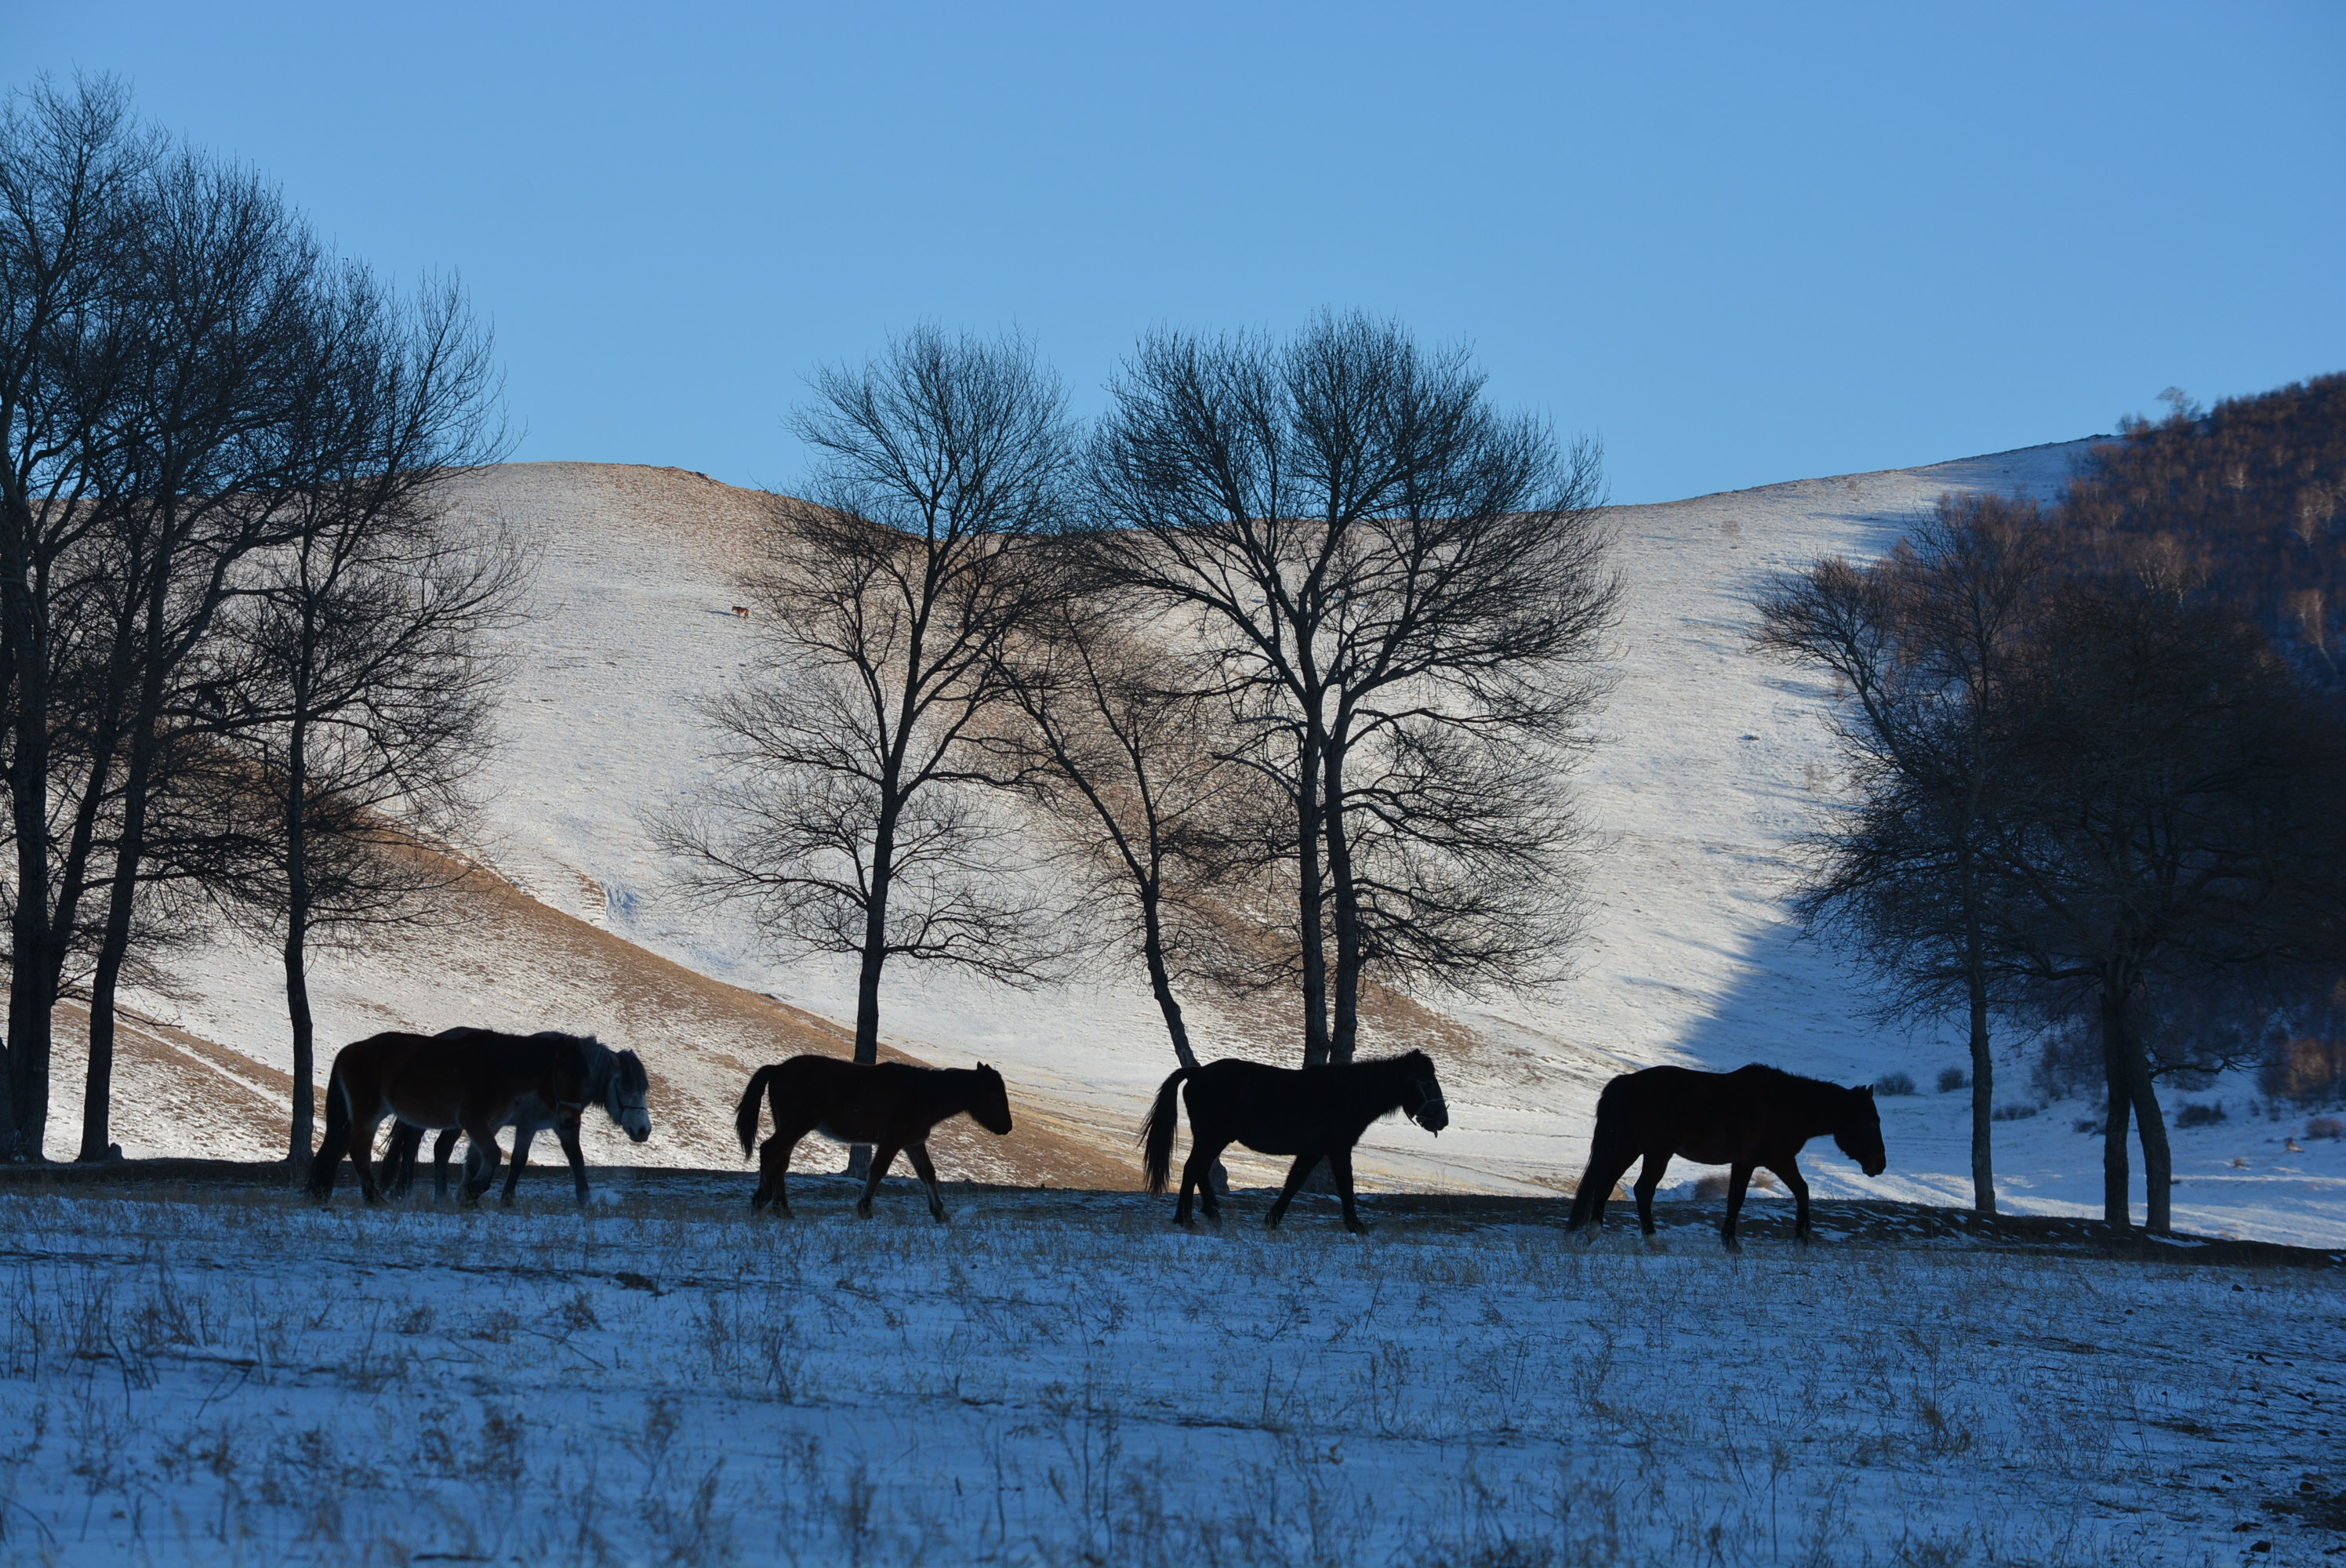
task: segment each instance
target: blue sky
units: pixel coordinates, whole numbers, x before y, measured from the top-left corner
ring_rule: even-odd
[[[2174,383],[2210,402],[2346,365],[2346,5],[612,5],[170,4],[0,0],[0,83],[78,69],[123,76],[152,118],[271,172],[338,248],[402,275],[454,268],[496,328],[523,456],[668,463],[787,487],[800,462],[779,421],[812,364],[860,357],[912,321],[1026,331],[1088,407],[1138,331],[1152,326],[1290,328],[1318,306],[1362,307],[1475,347],[1498,400],[1604,439],[1617,500],[1657,500],[1815,474],[1909,464],[2103,432]]]

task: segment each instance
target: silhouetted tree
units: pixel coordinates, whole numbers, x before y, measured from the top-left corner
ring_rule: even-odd
[[[62,972],[85,926],[82,872],[64,865],[53,815],[59,766],[89,767],[87,753],[71,763],[58,757],[59,728],[72,728],[79,696],[59,691],[61,670],[87,675],[97,619],[86,602],[106,592],[87,557],[88,539],[109,522],[97,473],[117,437],[111,423],[112,391],[126,372],[123,341],[143,188],[161,152],[156,138],[131,121],[125,90],[102,79],[66,88],[44,81],[0,108],[0,650],[5,660],[7,767],[14,853],[9,931],[10,993],[4,1095],[0,1093],[0,1156],[40,1159],[47,1115],[52,1014]],[[84,792],[94,807],[107,796],[102,784]]]
[[[489,748],[488,712],[498,668],[482,636],[509,614],[524,576],[524,558],[495,528],[450,517],[451,482],[499,450],[490,348],[454,287],[434,288],[403,307],[362,273],[351,275],[339,300],[341,357],[325,393],[347,403],[344,458],[303,488],[298,537],[250,561],[206,659],[199,653],[174,720],[193,734],[210,734],[238,766],[217,774],[230,847],[215,861],[234,916],[273,935],[281,950],[294,1055],[289,1157],[306,1166],[312,1143],[314,1054],[306,966],[314,941],[431,916],[436,894],[462,874],[460,863],[418,850],[446,840],[469,815],[462,787]]]
[[[658,824],[658,840],[686,864],[689,886],[743,909],[769,934],[803,950],[855,953],[859,962],[854,1060],[877,1060],[882,973],[890,958],[954,963],[1006,982],[1031,974],[1037,921],[1014,881],[994,874],[1000,837],[968,787],[999,784],[974,728],[1005,693],[1001,657],[1007,638],[1057,592],[1045,539],[1061,527],[1076,449],[1061,387],[1022,341],[984,342],[923,327],[897,341],[873,364],[818,373],[815,400],[792,423],[821,463],[804,498],[774,497],[762,560],[748,582],[770,632],[761,661],[743,683],[709,703],[721,772],[707,801]]]
[[[1356,1044],[1360,978],[1372,961],[1464,984],[1524,978],[1564,932],[1529,913],[1565,907],[1559,850],[1573,839],[1559,796],[1528,786],[1463,798],[1426,761],[1500,769],[1511,749],[1560,763],[1593,697],[1595,642],[1613,613],[1616,585],[1604,569],[1597,453],[1586,443],[1562,453],[1544,425],[1492,412],[1464,351],[1425,353],[1397,326],[1330,314],[1288,342],[1162,333],[1146,339],[1117,381],[1094,450],[1095,554],[1107,574],[1162,606],[1186,607],[1255,744],[1240,753],[1290,798],[1306,1064],[1350,1058]],[[1490,814],[1503,800],[1522,809],[1511,832]],[[1377,848],[1387,871],[1372,873],[1360,850]],[[1330,934],[1337,959],[1332,991],[1326,967]]]
[[[2151,1230],[2171,1228],[2171,1163],[2141,1008],[2154,983],[2203,981],[2264,966],[2335,962],[2341,864],[2346,866],[2346,752],[2334,715],[2300,686],[2262,634],[2225,609],[2190,603],[2160,586],[2109,574],[2080,577],[2048,598],[2012,697],[2016,786],[1997,803],[1986,851],[2004,917],[1999,942],[2014,971],[2056,994],[2066,987],[2088,1004],[2099,1027],[2109,1100],[2104,1154],[2106,1217],[2115,1227],[2129,1225],[2127,1122],[2138,1124]]]
[[[1992,1145],[1994,1068],[1989,1022],[2003,966],[1983,847],[2004,792],[2014,784],[2011,684],[2056,560],[2055,545],[2032,502],[1949,494],[1890,555],[1869,566],[1830,556],[1770,587],[1758,597],[1760,651],[1832,676],[1838,693],[1831,723],[1854,795],[1810,840],[1815,858],[1798,905],[1806,924],[1838,940],[1888,983],[1889,1013],[1934,1015],[1954,1003],[1968,1013],[1974,1209],[1996,1212]]]

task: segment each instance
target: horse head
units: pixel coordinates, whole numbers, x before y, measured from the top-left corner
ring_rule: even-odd
[[[648,1108],[648,1077],[646,1070],[635,1051],[626,1050],[611,1053],[603,1103],[608,1116],[625,1130],[632,1142],[641,1144],[649,1137],[651,1127]]]
[[[1412,1050],[1400,1059],[1407,1070],[1402,1107],[1408,1117],[1436,1136],[1449,1123],[1446,1103],[1432,1061],[1423,1052]]]
[[[1007,1102],[1005,1085],[998,1071],[980,1062],[975,1068],[979,1082],[968,1109],[970,1115],[987,1130],[999,1135],[1008,1135],[1013,1130],[1013,1120]]]
[[[1886,1167],[1886,1154],[1872,1086],[1868,1085],[1849,1091],[1846,1114],[1832,1133],[1833,1141],[1845,1156],[1857,1162],[1867,1177],[1878,1176]]]

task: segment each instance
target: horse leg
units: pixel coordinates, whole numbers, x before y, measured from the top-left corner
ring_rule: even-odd
[[[383,1182],[387,1195],[403,1200],[411,1191],[418,1161],[422,1130],[402,1121],[394,1120],[386,1153]]]
[[[1209,1146],[1200,1145],[1194,1146],[1190,1162],[1195,1169],[1200,1204],[1204,1217],[1209,1221],[1219,1226],[1221,1217],[1218,1192],[1214,1179],[1214,1174],[1227,1147],[1227,1143]]]
[[[760,1151],[760,1180],[751,1200],[752,1214],[758,1213],[770,1202],[778,1215],[787,1217],[790,1213],[786,1193],[786,1173],[796,1144],[801,1134],[779,1130],[767,1139]]]
[[[1588,1206],[1581,1224],[1585,1228],[1584,1244],[1593,1244],[1603,1225],[1606,1210],[1615,1188],[1637,1156],[1634,1152],[1601,1165],[1593,1159],[1581,1192],[1576,1193],[1576,1212],[1585,1196]]]
[[[1788,1157],[1780,1163],[1770,1163],[1767,1167],[1777,1175],[1796,1199],[1796,1238],[1804,1244],[1810,1241],[1810,1212],[1809,1186],[1798,1169],[1796,1157]]]
[[[1634,1190],[1642,1234],[1650,1237],[1658,1232],[1652,1213],[1654,1198],[1671,1158],[1671,1154],[1667,1148],[1647,1151]]]
[[[1722,1227],[1722,1242],[1729,1251],[1740,1251],[1740,1245],[1735,1235],[1738,1217],[1754,1166],[1750,1163],[1739,1161],[1731,1166],[1725,1218]]]
[[[887,1171],[902,1146],[898,1143],[882,1141],[875,1144],[868,1176],[855,1210],[857,1217],[869,1219],[872,1216],[873,1199]]]
[[[449,1167],[452,1156],[460,1135],[460,1129],[451,1127],[441,1131],[435,1142],[434,1153],[435,1175],[434,1207],[444,1206],[448,1199]]]
[[[1291,1166],[1281,1191],[1266,1217],[1265,1228],[1276,1228],[1303,1183],[1322,1157],[1321,1152],[1315,1150],[1299,1156]]]
[[[501,1207],[509,1207],[514,1206],[519,1176],[525,1166],[534,1134],[530,1127],[524,1125],[515,1128],[515,1145],[508,1166],[504,1190],[501,1198]]]
[[[557,1139],[573,1173],[576,1201],[582,1208],[588,1203],[589,1189],[581,1144],[579,1121],[572,1116],[557,1124],[556,1130]]]
[[[926,1188],[933,1219],[940,1223],[947,1223],[947,1217],[940,1196],[936,1176],[924,1142],[915,1142],[906,1145],[904,1151],[916,1174]]]
[[[351,1135],[350,1157],[359,1178],[363,1202],[370,1206],[379,1204],[383,1196],[373,1169],[372,1150],[380,1122],[380,1116],[353,1117]]]
[[[1367,1228],[1357,1215],[1351,1149],[1331,1151],[1328,1157],[1340,1192],[1344,1223],[1348,1230],[1357,1235],[1364,1233]]]
[[[1192,1224],[1192,1196],[1195,1192],[1208,1219],[1219,1223],[1219,1203],[1210,1180],[1211,1163],[1220,1151],[1197,1140],[1193,1124],[1191,1152],[1184,1165],[1175,1219],[1178,1224],[1187,1227]]]
[[[470,1142],[466,1158],[466,1176],[461,1190],[462,1200],[468,1205],[476,1205],[479,1199],[495,1183],[501,1155],[495,1137],[495,1127],[467,1121],[463,1127]]]

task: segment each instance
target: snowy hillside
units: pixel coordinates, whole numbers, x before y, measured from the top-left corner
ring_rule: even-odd
[[[1862,999],[1829,955],[1795,942],[1784,917],[1785,844],[1832,782],[1817,687],[1745,652],[1749,594],[1770,573],[1830,552],[1872,554],[1943,490],[2052,491],[2080,448],[2071,443],[1899,471],[1788,484],[1616,513],[1627,596],[1615,689],[1580,789],[1588,816],[1608,838],[1591,881],[1596,914],[1576,981],[1549,995],[1499,1003],[1388,1008],[1371,1044],[1424,1044],[1440,1054],[1454,1120],[1439,1141],[1399,1122],[1373,1128],[1358,1161],[1365,1180],[1414,1187],[1551,1192],[1578,1173],[1596,1092],[1613,1073],[1665,1061],[1724,1067],[1756,1059],[1853,1083],[1901,1067],[1926,1084],[1960,1048],[1885,1033],[1862,1021]],[[510,646],[515,663],[482,856],[508,881],[467,901],[473,924],[321,962],[315,981],[322,1041],[337,1042],[398,1023],[434,1028],[462,1021],[593,1030],[644,1053],[670,1114],[643,1150],[603,1135],[594,1157],[710,1166],[738,1159],[725,1119],[746,1066],[838,1037],[823,1022],[852,1017],[852,972],[833,961],[784,962],[674,897],[643,819],[705,776],[694,704],[744,659],[757,625],[732,613],[731,566],[755,518],[755,497],[679,470],[546,463],[506,466],[472,482],[466,504],[502,515],[540,551],[534,619]],[[1172,1059],[1145,989],[1119,975],[1024,994],[905,966],[890,971],[883,1028],[892,1045],[944,1065],[982,1058],[1003,1067],[1026,1125],[1003,1146],[974,1132],[959,1140],[960,1174],[1097,1183],[1130,1178],[1129,1131]],[[225,942],[136,1005],[155,1020],[128,1070],[118,1135],[129,1153],[273,1152],[287,1052],[271,957]],[[2282,1155],[2284,1126],[2244,1120],[2245,1085],[2225,1085],[2232,1120],[2178,1134],[2177,1223],[2189,1229],[2335,1246],[2346,1240],[2346,1150],[2335,1142]],[[1810,1151],[1820,1191],[1957,1202],[1968,1196],[1964,1095],[1885,1101],[1892,1171],[1870,1183],[1824,1145]],[[2072,1130],[2081,1107],[2062,1105],[1998,1128],[2006,1202],[2024,1212],[2098,1211],[2098,1142]],[[1293,1048],[1269,1023],[1192,999],[1200,1050],[1290,1059]],[[187,1072],[234,1083],[240,1110],[216,1126],[187,1127],[157,1111]],[[2000,1100],[2027,1101],[2025,1066],[2014,1062]],[[63,1084],[52,1143],[67,1142],[72,1091]],[[1264,1179],[1270,1166],[1234,1162],[1242,1178]]]

